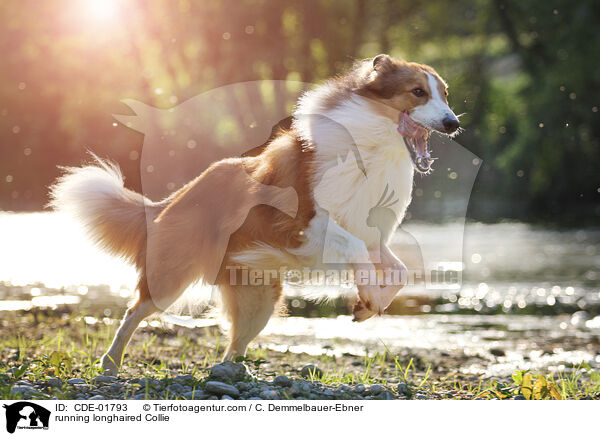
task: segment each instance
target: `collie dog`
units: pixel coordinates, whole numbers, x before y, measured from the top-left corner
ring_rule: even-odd
[[[143,319],[172,305],[189,285],[202,280],[218,286],[225,313],[231,324],[224,360],[245,354],[249,342],[265,327],[280,297],[285,274],[270,276],[270,280],[243,281],[239,276],[246,270],[282,271],[286,268],[339,264],[367,273],[386,271],[406,272],[406,266],[387,247],[387,240],[402,219],[411,199],[414,170],[427,174],[433,161],[428,148],[428,136],[433,130],[450,135],[459,129],[459,121],[447,104],[447,84],[431,67],[382,55],[356,63],[348,73],[332,79],[301,95],[288,128],[280,129],[264,146],[245,155],[220,160],[163,201],[155,202],[124,187],[122,174],[115,165],[98,159],[95,165],[68,169],[51,189],[51,205],[76,217],[99,246],[134,263],[138,271],[137,300],[128,310],[107,353],[102,357],[102,366],[107,373],[117,373],[131,335]],[[361,321],[383,312],[405,282],[386,284],[370,280],[356,281],[358,296],[354,309],[354,320]],[[383,223],[373,224],[377,214],[372,211],[383,207],[392,213]]]

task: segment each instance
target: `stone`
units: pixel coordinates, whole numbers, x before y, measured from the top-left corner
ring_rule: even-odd
[[[273,390],[267,390],[263,391],[260,393],[260,397],[265,400],[275,400],[279,398],[279,393],[275,390],[271,389]]]
[[[286,376],[284,375],[279,375],[281,376],[277,376],[274,380],[274,384],[278,386],[285,387],[290,387],[292,384],[291,380]]]
[[[185,398],[189,400],[195,399],[197,400],[202,398],[205,394],[203,390],[201,389],[196,389],[196,390],[184,393],[183,396]]]
[[[120,391],[122,388],[123,390],[123,385],[121,383],[117,382],[110,384],[109,387],[112,391]]]
[[[39,393],[39,392],[29,386],[25,386],[21,385],[22,386],[15,386],[11,388],[11,394],[19,394],[23,396],[30,396]]]
[[[105,398],[101,395],[95,395],[91,397],[90,396],[89,400],[104,400]]]
[[[379,394],[384,391],[384,387],[378,384],[374,384],[369,387],[369,391],[371,395],[375,395]]]
[[[248,375],[247,368],[243,364],[230,361],[226,361],[213,366],[210,368],[209,379],[219,381],[225,383],[232,383],[244,380]]]
[[[392,398],[392,397],[389,392],[385,391],[383,391],[381,392],[375,396],[376,399],[381,400],[391,400]]]
[[[172,383],[168,388],[169,391],[176,394],[179,394],[184,392],[184,388],[181,384],[177,383]]]
[[[67,379],[67,383],[71,385],[81,384],[85,384],[86,383],[84,379],[80,378],[72,378],[68,380]]]
[[[240,393],[236,387],[229,384],[217,381],[208,381],[205,386],[205,390],[211,393],[221,395],[228,395],[234,397],[238,397]]]
[[[396,390],[397,390],[398,393],[405,396],[410,396],[411,392],[411,390],[409,386],[405,383],[399,383]]]
[[[138,383],[143,387],[147,386],[152,387],[156,387],[160,385],[160,381],[157,380],[150,377],[144,377],[140,379],[139,379]]]
[[[326,389],[323,393],[323,395],[330,397],[333,397],[335,394],[333,390],[331,389]]]
[[[301,370],[301,375],[303,378],[307,378],[314,377],[319,378],[323,375],[323,371],[315,365],[309,364],[310,365],[305,365]]]
[[[103,375],[98,375],[92,379],[92,383],[95,384],[108,384],[113,383],[117,381],[117,377],[113,376]]]
[[[57,388],[61,387],[63,383],[59,378],[55,377],[51,377],[46,380],[46,385],[50,387]]]
[[[176,383],[183,384],[192,383],[195,381],[194,377],[190,374],[185,374],[187,375],[180,375],[174,378],[173,381]]]
[[[354,386],[353,390],[357,393],[364,393],[366,389],[364,385],[362,384],[358,384]]]
[[[228,395],[223,395],[221,398],[221,400],[233,400],[235,399],[230,396]]]

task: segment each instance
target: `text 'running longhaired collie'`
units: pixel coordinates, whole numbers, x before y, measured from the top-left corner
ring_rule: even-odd
[[[372,277],[383,271],[396,271],[405,277],[406,266],[386,247],[389,237],[402,220],[411,199],[414,171],[429,173],[433,161],[427,143],[431,130],[450,135],[459,129],[459,121],[447,103],[447,84],[431,67],[382,55],[356,63],[352,70],[303,94],[298,102],[289,128],[281,129],[266,145],[250,154],[220,160],[164,200],[156,202],[125,188],[122,175],[115,165],[98,159],[94,165],[68,169],[51,189],[51,206],[74,216],[99,246],[134,263],[139,274],[136,301],[128,310],[101,364],[108,374],[117,374],[129,339],[143,319],[172,305],[189,285],[201,281],[218,286],[225,314],[231,324],[224,360],[244,355],[249,342],[265,327],[281,295],[285,274],[275,275],[262,282],[244,283],[235,276],[248,269],[270,271],[322,267],[329,264],[344,265],[365,277]],[[355,282],[359,294],[353,311],[356,322],[382,313],[405,283],[384,284],[368,280]]]

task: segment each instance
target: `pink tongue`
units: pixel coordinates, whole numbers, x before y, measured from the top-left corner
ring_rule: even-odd
[[[399,118],[397,130],[403,137],[408,145],[413,148],[416,156],[416,163],[420,170],[427,171],[433,161],[427,149],[427,130],[413,121],[406,112],[401,112]]]
[[[420,136],[426,136],[427,130],[418,124],[414,122],[406,112],[401,112],[399,118],[398,126],[397,129],[400,134],[405,137],[411,137],[416,138]]]

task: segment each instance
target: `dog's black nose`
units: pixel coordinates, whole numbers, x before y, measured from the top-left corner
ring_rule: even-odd
[[[454,117],[448,117],[443,120],[443,125],[446,132],[447,133],[452,133],[456,131],[460,125],[458,120]]]

